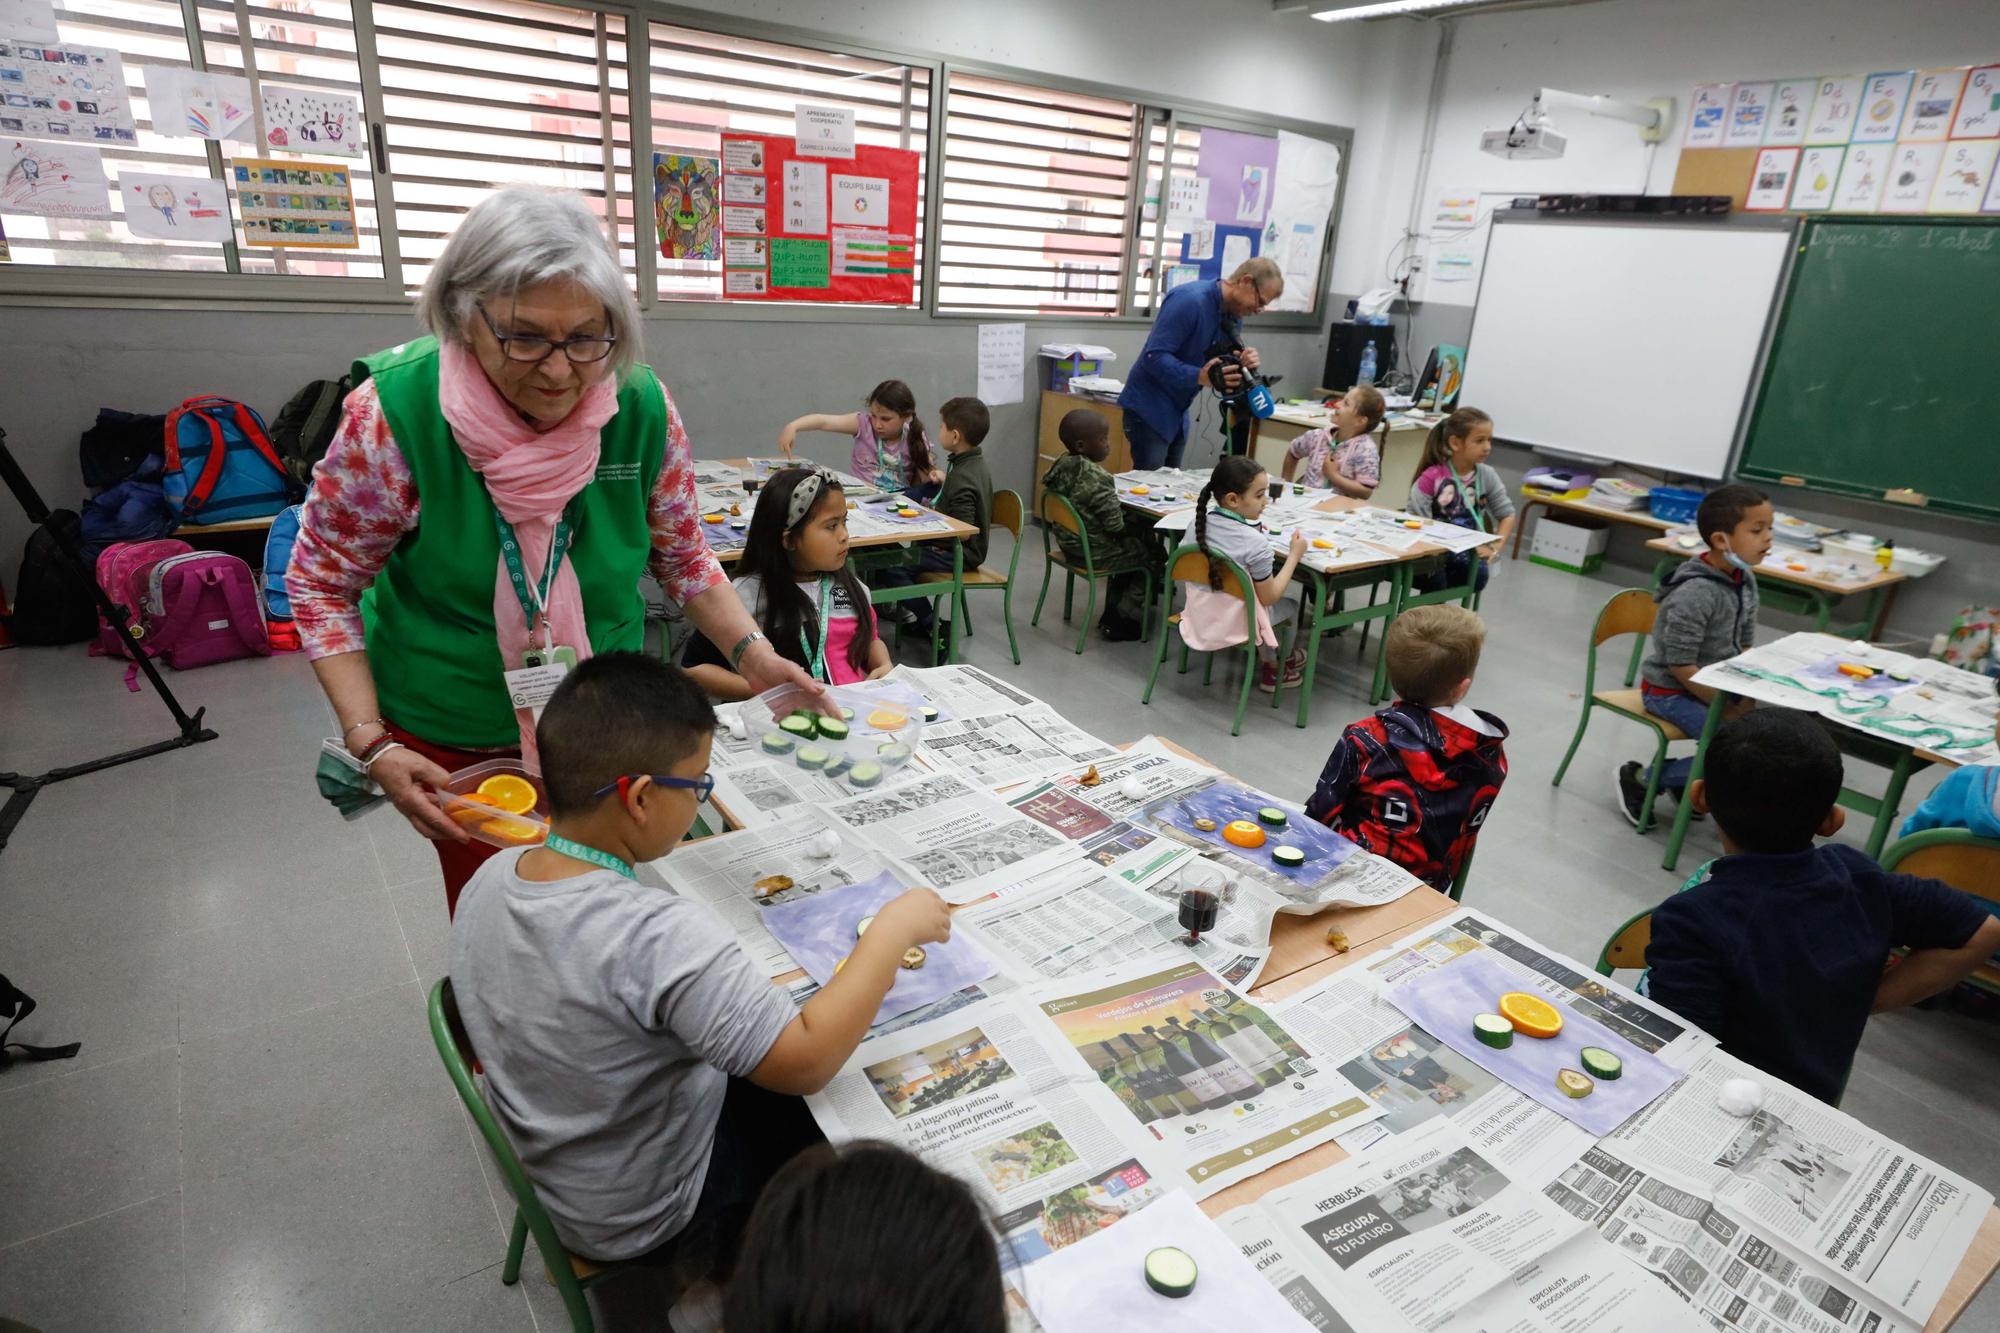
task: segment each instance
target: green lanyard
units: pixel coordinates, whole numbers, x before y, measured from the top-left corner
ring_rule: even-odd
[[[1262,529],[1263,525],[1259,522],[1254,522],[1224,507],[1219,506],[1212,512],[1218,517],[1225,518],[1245,526],[1255,529]]]
[[[532,588],[526,575],[517,535],[513,526],[489,499],[504,562],[512,585],[522,608],[531,634],[540,615],[544,615],[557,573],[572,537],[575,500],[565,507],[555,526],[549,553],[538,589]]]
[[[825,655],[825,650],[830,631],[830,627],[827,613],[830,584],[830,575],[821,574],[818,599],[819,637],[817,647],[809,641],[805,629],[801,626],[800,633],[801,649],[806,658],[806,664],[813,680],[828,680]]]
[[[584,861],[615,872],[628,879],[636,879],[633,867],[626,862],[601,850],[581,844],[555,833],[551,832],[542,844],[545,849],[574,859]]]
[[[1483,509],[1476,463],[1468,477],[1462,479],[1448,463],[1447,469],[1453,480],[1461,486],[1462,490],[1469,491],[1471,498],[1469,508],[1474,519],[1477,529],[1483,532],[1487,530],[1486,518]]]

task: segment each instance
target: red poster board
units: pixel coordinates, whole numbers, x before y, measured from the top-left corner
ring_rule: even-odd
[[[857,145],[851,158],[800,155],[792,137],[727,134],[722,136],[722,221],[725,298],[732,299],[913,304],[914,298],[919,155],[913,151]]]

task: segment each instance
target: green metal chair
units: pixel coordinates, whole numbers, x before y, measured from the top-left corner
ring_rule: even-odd
[[[1122,562],[1106,565],[1097,565],[1092,554],[1089,536],[1075,508],[1064,496],[1045,490],[1042,499],[1042,531],[1045,561],[1044,580],[1030,625],[1038,625],[1054,569],[1064,568],[1066,578],[1063,615],[1066,622],[1072,618],[1074,586],[1079,576],[1085,580],[1088,596],[1075,650],[1079,655],[1083,652],[1095,611],[1096,581],[1117,574],[1137,572],[1145,577],[1145,605],[1150,616],[1154,595],[1154,567],[1148,562]],[[1065,556],[1054,534],[1057,527],[1077,537],[1082,555],[1081,568]]]
[[[1476,849],[1468,851],[1447,891],[1449,898],[1455,902],[1461,902],[1466,883],[1469,877]]]
[[[1618,927],[1606,941],[1595,964],[1595,970],[1598,974],[1609,977],[1618,969],[1643,970],[1646,966],[1645,956],[1650,940],[1653,909],[1649,908],[1636,914]]]
[[[475,1085],[472,1070],[475,1057],[461,1022],[449,977],[440,979],[430,992],[428,1004],[429,1025],[438,1054],[460,1098],[482,1135],[518,1206],[500,1278],[505,1285],[517,1283],[528,1235],[532,1232],[551,1279],[561,1295],[574,1333],[594,1333],[594,1321],[584,1291],[622,1270],[624,1266],[577,1259],[564,1247],[513,1149]]]
[[[1637,831],[1643,834],[1651,824],[1653,803],[1658,793],[1660,774],[1669,742],[1692,739],[1676,725],[1644,711],[1641,689],[1598,690],[1595,686],[1598,648],[1610,639],[1625,634],[1651,634],[1657,607],[1649,590],[1627,588],[1613,595],[1601,608],[1594,625],[1587,660],[1583,710],[1570,746],[1551,783],[1559,786],[1583,738],[1593,709],[1602,709],[1651,728],[1657,740]]]
[[[1244,673],[1231,734],[1239,736],[1257,666],[1257,623],[1254,599],[1256,586],[1241,566],[1225,555],[1209,553],[1194,545],[1181,545],[1170,554],[1165,566],[1166,603],[1162,608],[1154,662],[1141,702],[1148,705],[1166,654],[1168,634],[1181,621],[1181,614],[1168,614],[1175,588],[1181,581],[1208,586],[1212,560],[1222,564],[1222,591],[1242,600],[1246,620],[1246,638],[1240,648],[1244,654]],[[1217,654],[1235,650],[1233,646],[1208,652],[1203,684],[1211,684]],[[1178,671],[1184,675],[1188,671],[1190,647],[1183,637]],[[1285,647],[1287,658],[1298,634],[1296,619]]]
[[[1962,829],[1940,828],[1921,831],[1898,839],[1884,850],[1879,861],[1884,870],[1940,880],[1988,903],[2000,903],[2000,840],[1982,838]],[[1970,980],[1988,990],[2000,990],[2000,970],[1990,958],[1974,972]]]
[[[1013,535],[1013,546],[1006,575],[1002,576],[983,567],[963,574],[954,614],[958,616],[966,634],[971,635],[971,623],[965,600],[966,593],[976,591],[999,591],[1003,593],[1003,616],[1013,661],[1018,667],[1021,659],[1011,618],[1011,599],[1025,524],[1025,510],[1020,494],[1003,488],[993,494],[991,526],[1008,530]],[[919,586],[950,582],[950,576],[940,571],[928,571],[918,575]],[[932,630],[934,661],[939,650],[942,618],[936,614],[938,598],[933,605]]]

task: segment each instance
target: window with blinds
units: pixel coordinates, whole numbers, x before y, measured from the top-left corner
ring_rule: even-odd
[[[191,61],[184,18],[178,0],[64,0],[55,7],[59,36],[63,44],[108,48],[119,53],[137,130],[137,143],[92,143],[88,147],[101,151],[104,173],[109,184],[111,218],[47,218],[10,210],[4,221],[13,263],[141,269],[220,272],[226,269],[225,245],[150,240],[132,236],[115,193],[121,172],[213,176],[203,140],[165,137],[155,131],[145,93],[143,67],[148,64],[187,69]],[[0,99],[0,132],[15,132],[8,109],[31,109]]]
[[[947,91],[938,246],[938,310],[1116,315],[1127,278],[1127,235],[1134,221],[1133,160],[1138,139],[1139,109],[1132,103],[1010,83],[952,70]]]
[[[257,89],[297,89],[335,94],[361,102],[362,90],[354,20],[349,0],[251,0],[241,11],[249,20],[245,28],[234,0],[196,0],[203,54],[209,69],[241,76],[253,70]],[[359,246],[353,249],[240,246],[240,272],[252,273],[380,279],[383,273],[375,185],[364,126],[357,125],[350,141],[363,150],[359,157],[311,150],[306,146],[269,147],[260,107],[251,118],[249,134],[257,143],[225,142],[220,147],[225,160],[239,157],[334,164],[347,171],[354,198]]]
[[[632,180],[624,17],[524,0],[377,0],[372,9],[403,284],[411,292],[419,288],[460,217],[502,184],[523,182],[578,190],[603,217],[616,217],[627,272],[633,272]]]
[[[1168,119],[1162,114],[1149,123],[1147,136],[1146,205],[1138,230],[1137,261],[1134,265],[1130,311],[1135,314],[1151,314],[1170,288],[1173,268],[1182,262],[1184,230],[1167,216],[1168,183],[1175,178],[1190,179],[1197,175],[1201,129],[1181,122],[1169,128]]]
[[[851,108],[855,113],[857,144],[925,151],[929,129],[931,70],[862,56],[747,39],[654,23],[649,33],[652,152],[656,155],[719,156],[721,134],[726,131],[790,136],[799,104]],[[658,295],[665,299],[721,300],[722,262],[658,257]],[[923,211],[929,203],[925,161],[920,169],[917,269],[922,274]],[[650,188],[642,195],[642,206],[651,212],[653,200]],[[647,241],[658,252],[658,231],[651,230]],[[919,281],[915,302],[924,299]]]

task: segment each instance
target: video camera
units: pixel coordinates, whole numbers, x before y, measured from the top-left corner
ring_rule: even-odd
[[[1258,419],[1270,418],[1275,410],[1275,402],[1268,386],[1269,380],[1244,364],[1242,343],[1226,333],[1223,339],[1210,353],[1214,360],[1208,371],[1208,383],[1225,403],[1242,401]],[[1228,385],[1227,370],[1235,368],[1241,379],[1234,389]]]

